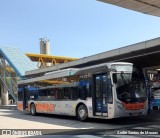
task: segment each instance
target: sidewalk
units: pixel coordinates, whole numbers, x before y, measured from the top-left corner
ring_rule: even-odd
[[[0,109],[8,109],[17,110],[17,105],[13,104],[15,105],[0,105]]]

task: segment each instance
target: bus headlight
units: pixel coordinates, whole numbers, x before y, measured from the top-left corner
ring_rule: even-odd
[[[117,106],[121,109],[124,109],[124,105],[123,107],[122,103],[117,102]]]

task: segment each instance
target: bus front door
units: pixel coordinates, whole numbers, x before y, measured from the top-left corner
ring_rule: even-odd
[[[107,107],[108,109],[107,104],[107,74],[102,74],[104,75],[96,75],[94,78],[94,102],[95,107],[94,110],[94,114],[100,116],[107,116]]]

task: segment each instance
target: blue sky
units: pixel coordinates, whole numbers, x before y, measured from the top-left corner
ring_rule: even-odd
[[[50,38],[51,46],[51,54],[53,55],[75,57],[79,58],[95,54],[106,51],[125,46],[158,37],[160,37],[160,18],[143,14],[118,7],[114,6],[94,0],[0,0],[0,45],[13,47],[17,47],[25,52],[34,53],[39,53],[39,38],[44,37]]]

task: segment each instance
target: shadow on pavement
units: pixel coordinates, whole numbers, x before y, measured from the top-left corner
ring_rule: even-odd
[[[83,123],[79,121],[78,121],[76,117],[61,115],[45,114],[39,113],[35,116],[31,116],[30,113],[26,112],[24,112],[16,110],[0,110],[0,112],[4,113],[8,113],[0,116],[4,116],[20,119],[33,121],[44,122],[47,118],[52,119],[66,120],[66,121],[70,120],[71,121],[76,121],[80,123]],[[155,122],[160,119],[160,113],[153,113],[151,114],[146,116],[134,117],[128,117],[112,119],[98,119],[90,118],[86,121],[88,122],[82,122],[85,123],[97,123],[108,124],[117,125],[117,124],[121,125],[132,124],[136,124],[142,122],[148,123],[151,122],[155,121]],[[53,123],[51,122],[45,122],[51,124]],[[43,121],[42,119],[43,117]],[[18,115],[18,118],[17,117]],[[36,118],[38,119],[35,119]]]
[[[37,116],[32,116],[28,113],[27,112],[23,112],[16,110],[0,110],[0,116],[4,116],[6,117],[24,120],[30,121],[43,123],[57,125],[74,128],[75,129],[66,129],[58,130],[60,129],[55,130],[55,129],[48,130],[47,129],[45,134],[54,135],[54,136],[59,135],[71,135],[74,137],[73,135],[82,135],[80,134],[87,135],[105,135],[106,133],[113,134],[118,130],[125,129],[132,129],[133,127],[137,127],[141,126],[145,127],[145,125],[152,124],[150,125],[159,124],[160,120],[160,113],[153,113],[147,116],[136,117],[124,118],[120,118],[107,120],[101,119],[88,119],[88,121],[86,122],[82,122],[78,121],[76,117],[66,116],[61,115],[43,114],[37,114]],[[46,135],[47,137],[49,136],[47,135]]]
[[[116,134],[114,133],[118,130],[125,129],[130,129],[134,126],[135,127],[141,126],[145,126],[145,124],[159,124],[160,120],[160,114],[153,114],[146,116],[140,117],[124,118],[120,118],[108,120],[98,119],[88,119],[88,121],[86,122],[81,122],[76,119],[76,117],[66,116],[61,115],[43,114],[37,114],[37,116],[31,116],[29,113],[23,112],[16,110],[0,110],[0,116],[3,116],[18,119],[30,121],[43,123],[57,125],[74,128],[75,129],[66,129],[58,130],[60,129],[55,130],[55,129],[48,130],[47,129],[45,134],[54,135],[79,135],[83,134],[88,135],[105,135],[105,133]]]

